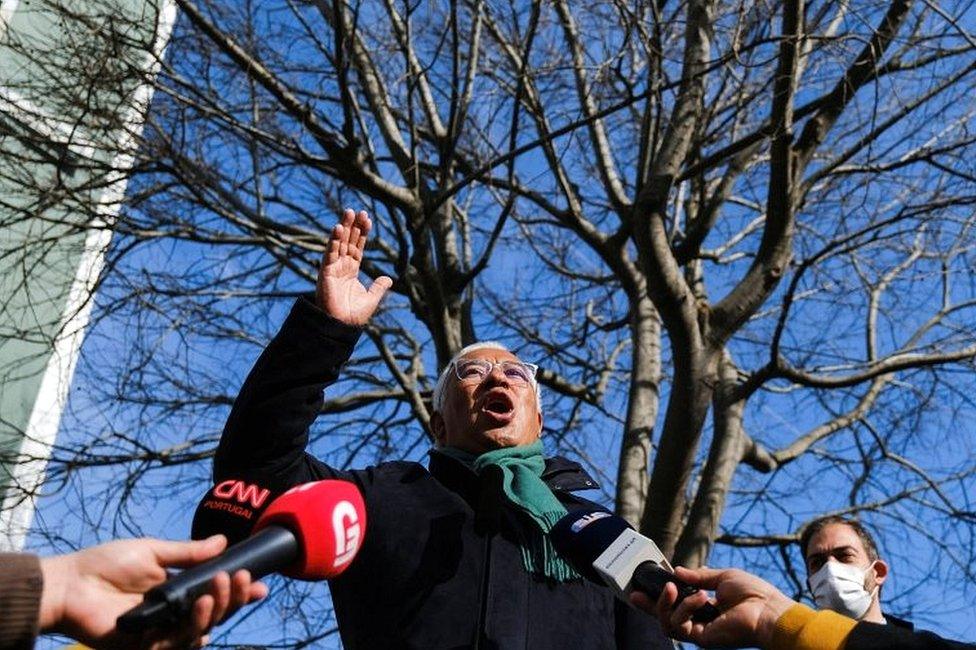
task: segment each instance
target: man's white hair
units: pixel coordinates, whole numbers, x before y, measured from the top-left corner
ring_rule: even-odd
[[[498,341],[483,341],[468,345],[455,354],[440,374],[434,388],[432,399],[433,410],[438,412],[442,411],[447,382],[456,362],[465,355],[471,352],[482,349],[494,349],[514,354],[508,347]],[[539,412],[542,413],[541,389],[537,380],[533,379]]]

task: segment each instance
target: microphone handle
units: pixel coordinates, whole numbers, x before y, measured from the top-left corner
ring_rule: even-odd
[[[145,593],[143,603],[120,616],[116,623],[118,630],[125,632],[138,632],[151,628],[174,623],[185,617],[198,597],[208,592],[214,576],[222,570],[231,575],[242,569],[248,569],[252,579],[256,580],[270,573],[287,567],[299,559],[300,545],[294,533],[287,528],[271,525],[227,549],[224,553],[201,564],[185,570]]]
[[[669,571],[652,561],[646,561],[637,566],[632,579],[632,584],[649,597],[653,601],[657,600],[668,582],[675,583],[678,592],[675,606],[685,598],[698,592],[700,590],[685,582]],[[708,623],[718,617],[720,612],[712,603],[706,603],[693,613],[691,619],[696,622],[703,623]]]

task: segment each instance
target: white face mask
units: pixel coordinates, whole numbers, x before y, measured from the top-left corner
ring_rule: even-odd
[[[834,561],[827,561],[820,569],[810,576],[809,581],[816,605],[822,609],[829,609],[858,620],[867,612],[877,591],[877,586],[869,592],[865,588],[866,574],[872,565],[863,568]]]

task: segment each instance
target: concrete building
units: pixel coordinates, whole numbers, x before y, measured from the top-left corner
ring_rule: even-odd
[[[152,93],[152,83],[177,11],[170,0],[0,0],[0,549],[20,549],[32,521],[35,497],[42,488],[45,467],[55,446],[59,423],[94,300],[94,291],[111,238],[113,221],[124,199],[126,178]]]

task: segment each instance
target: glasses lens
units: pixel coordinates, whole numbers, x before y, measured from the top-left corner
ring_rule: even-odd
[[[461,360],[456,363],[456,374],[460,380],[480,381],[486,377],[491,370],[492,364],[482,360]]]
[[[528,383],[531,381],[532,375],[530,368],[524,364],[517,362],[503,362],[501,365],[504,373],[509,379],[524,383]]]
[[[496,364],[486,360],[478,359],[458,360],[455,364],[456,374],[459,380],[467,382],[479,382],[485,379],[496,365],[501,368],[503,373],[509,380],[519,383],[532,383],[535,373],[535,367],[530,364],[512,361],[500,362]]]

